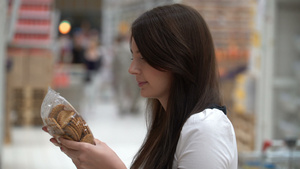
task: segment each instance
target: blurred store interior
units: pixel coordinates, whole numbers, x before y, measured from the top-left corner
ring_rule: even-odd
[[[213,36],[221,81],[221,87],[224,103],[228,109],[228,116],[235,128],[239,154],[239,169],[269,168],[284,169],[300,169],[300,25],[300,0],[126,0],[0,0],[0,85],[0,169],[30,169],[53,168],[70,169],[75,168],[71,160],[50,143],[51,136],[41,130],[43,124],[40,113],[42,101],[50,87],[66,98],[85,119],[96,137],[111,146],[129,167],[133,157],[142,143],[146,133],[145,114],[145,99],[138,96],[138,88],[127,71],[130,61],[128,39],[131,22],[143,12],[156,6],[175,3],[181,3],[193,6],[204,16]]]

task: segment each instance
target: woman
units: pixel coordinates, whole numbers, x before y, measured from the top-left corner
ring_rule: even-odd
[[[170,169],[181,168],[194,169],[198,168],[205,169],[237,169],[237,150],[233,126],[225,114],[225,107],[221,107],[222,103],[220,97],[216,64],[213,42],[210,32],[204,20],[198,12],[189,6],[174,4],[155,8],[143,14],[133,22],[131,29],[132,33],[131,42],[132,62],[128,72],[135,76],[142,96],[148,98],[148,104],[149,126],[147,135],[143,144],[134,159],[131,168],[136,169],[140,168],[147,169]],[[126,168],[117,155],[104,143],[96,139],[96,146],[60,139],[62,150],[70,157],[78,168],[86,169],[105,168]]]

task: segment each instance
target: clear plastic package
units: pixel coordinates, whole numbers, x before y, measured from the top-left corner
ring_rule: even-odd
[[[48,91],[45,97],[41,106],[41,117],[45,126],[47,127],[49,134],[56,138],[62,137],[66,139],[75,141],[80,142],[86,142],[91,144],[95,144],[94,141],[94,137],[89,127],[85,121],[81,116],[69,102],[63,97],[58,93],[49,87]]]

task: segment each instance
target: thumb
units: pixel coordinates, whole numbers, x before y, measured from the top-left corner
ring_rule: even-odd
[[[100,144],[104,143],[103,142],[97,139],[94,139],[94,141],[96,145]]]

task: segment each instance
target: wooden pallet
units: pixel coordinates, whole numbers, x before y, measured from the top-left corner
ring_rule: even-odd
[[[46,94],[48,89],[46,88],[36,88],[30,87],[26,86],[28,87],[15,88],[11,89],[12,95],[11,102],[12,100],[11,110],[14,114],[15,119],[13,120],[15,125],[20,126],[29,126],[42,125],[42,122],[40,114],[41,105],[44,98]]]

